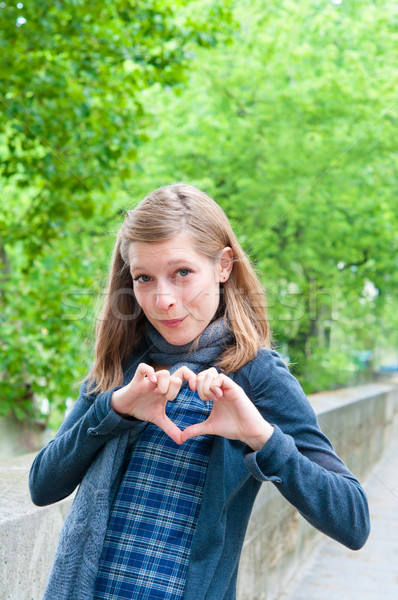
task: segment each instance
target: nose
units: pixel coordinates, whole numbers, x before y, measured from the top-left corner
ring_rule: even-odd
[[[158,284],[155,295],[155,300],[157,308],[162,311],[166,311],[170,308],[176,304],[176,297],[174,291],[170,285],[162,284]]]

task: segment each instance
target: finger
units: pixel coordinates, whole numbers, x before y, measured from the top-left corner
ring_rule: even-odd
[[[224,394],[223,385],[224,387],[225,381],[225,376],[222,374],[218,374],[218,375],[211,384],[210,383],[209,389],[217,398],[221,398]]]
[[[152,366],[148,365],[145,363],[140,363],[137,368],[136,372],[134,376],[134,379],[141,381],[145,379],[147,376],[152,383],[156,383],[157,381],[154,368]]]
[[[158,392],[159,390],[160,394],[165,395],[169,389],[170,379],[171,376],[169,371],[166,370],[156,371],[157,382]]]
[[[209,398],[213,400],[215,399],[219,399],[222,397],[230,390],[238,387],[234,381],[224,374],[220,373],[209,385],[209,393],[212,393],[216,398]]]
[[[215,381],[216,385],[217,385],[225,391],[225,390],[229,390],[234,388],[236,389],[240,387],[229,377],[226,375],[222,373],[220,373]]]
[[[166,401],[171,401],[175,399],[179,392],[182,384],[182,379],[173,375],[170,378],[168,391],[167,392],[165,396]]]
[[[209,390],[211,393],[215,395],[216,399],[218,399],[222,397],[223,395],[223,391],[219,385],[213,384],[211,386],[210,384]]]
[[[203,422],[192,425],[183,430],[181,436],[181,443],[182,443],[191,438],[196,436],[209,434],[213,434],[212,428],[207,419]]]
[[[196,388],[199,396],[203,401],[205,398],[204,394],[205,392],[205,383],[207,375],[207,371],[203,371],[198,374]]]
[[[216,369],[212,368],[202,372],[198,375],[197,386],[197,390],[200,397],[203,401],[208,401],[219,398],[213,392],[210,388],[218,378],[218,373]]]
[[[199,379],[203,379],[211,377],[212,378],[217,377],[219,374],[216,368],[214,367],[212,367],[210,368],[200,372],[197,376]]]
[[[183,381],[186,380],[189,382],[189,386],[191,390],[196,390],[196,382],[197,376],[192,370],[185,366],[182,366],[173,373],[173,375],[178,377],[182,379]]]
[[[153,421],[153,423],[163,430],[174,442],[180,445],[182,442],[182,433],[180,429],[171,421],[167,415],[162,415]]]

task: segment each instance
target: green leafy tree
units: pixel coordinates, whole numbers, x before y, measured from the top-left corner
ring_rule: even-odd
[[[241,241],[257,266],[269,294],[271,322],[277,346],[287,350],[297,374],[303,377],[307,391],[345,382],[350,376],[356,350],[373,349],[372,336],[383,318],[384,298],[396,298],[397,276],[398,223],[396,125],[398,115],[396,53],[397,14],[393,2],[327,4],[309,0],[298,3],[286,1],[264,7],[258,1],[238,3],[238,19],[242,25],[231,45],[213,49],[211,65],[201,56],[192,72],[189,88],[177,97],[172,90],[162,91],[152,107],[154,123],[151,142],[140,150],[141,178],[143,188],[178,179],[187,180],[209,191],[221,203],[239,231]],[[367,297],[369,284],[377,290],[371,300]]]
[[[184,85],[185,74],[198,48],[212,48],[218,43],[227,42],[233,27],[228,1],[187,2],[166,0],[120,1],[95,1],[88,4],[76,0],[51,2],[34,0],[25,4],[1,2],[0,137],[0,192],[2,199],[0,214],[1,303],[0,414],[12,412],[19,417],[37,414],[36,397],[61,402],[71,393],[71,384],[86,371],[79,351],[89,323],[78,313],[92,305],[96,279],[109,256],[109,241],[102,236],[114,227],[118,214],[115,199],[115,181],[121,182],[131,175],[138,147],[146,141],[147,109],[152,100],[142,97],[142,91],[157,84],[160,88]]]

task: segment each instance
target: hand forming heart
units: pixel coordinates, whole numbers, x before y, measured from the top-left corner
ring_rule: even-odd
[[[114,392],[111,402],[111,407],[120,414],[132,416],[140,420],[152,422],[164,430],[166,434],[178,444],[181,444],[191,437],[208,434],[217,435],[236,440],[241,440],[254,450],[260,450],[272,434],[273,428],[263,417],[241,387],[226,375],[220,373],[213,367],[202,372],[197,375],[187,367],[184,366],[175,371],[172,376],[168,370],[156,371],[150,366],[142,362],[138,367],[134,377],[128,385]],[[204,401],[213,401],[213,407],[210,415],[205,421],[192,425],[181,431],[170,419],[165,412],[166,403],[175,399],[181,387],[183,380],[187,380],[191,390],[197,390],[199,397]]]

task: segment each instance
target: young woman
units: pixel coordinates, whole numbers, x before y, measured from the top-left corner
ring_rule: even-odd
[[[332,445],[320,430],[315,415],[298,381],[292,376],[277,351],[271,349],[262,288],[223,211],[208,195],[193,187],[180,183],[157,189],[127,214],[117,238],[106,301],[98,324],[95,361],[76,402],[54,439],[38,454],[31,469],[30,486],[33,502],[43,506],[63,499],[80,486],[65,523],[44,600],[234,600],[239,558],[252,506],[262,481],[271,481],[313,526],[354,550],[366,542],[369,526],[367,499],[359,483],[334,452]]]

